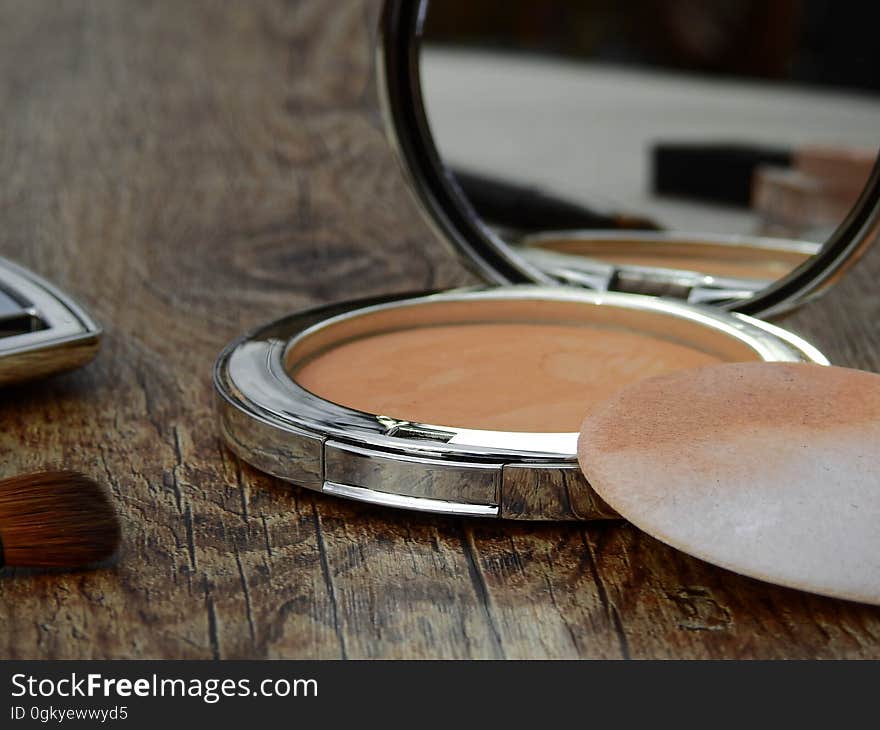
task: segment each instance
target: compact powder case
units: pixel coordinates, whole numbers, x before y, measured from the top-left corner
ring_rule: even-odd
[[[7,260],[0,258],[0,387],[76,368],[90,361],[97,352],[100,343],[101,329],[81,306],[42,278]]]
[[[857,204],[826,243],[662,233],[576,231],[533,236],[514,248],[479,218],[439,156],[423,104],[419,70],[419,41],[427,3],[392,0],[383,7],[377,69],[388,133],[412,189],[434,232],[460,252],[464,261],[485,281],[486,287],[342,303],[289,315],[233,342],[219,355],[214,372],[220,430],[229,447],[253,466],[302,487],[363,502],[434,513],[529,520],[589,520],[618,516],[589,486],[577,463],[578,421],[619,388],[650,376],[711,363],[760,361],[829,364],[822,354],[807,342],[764,319],[793,309],[830,286],[874,239],[880,220],[880,176],[876,167]],[[772,253],[754,266],[753,252]],[[602,254],[603,247],[615,247],[619,256]]]

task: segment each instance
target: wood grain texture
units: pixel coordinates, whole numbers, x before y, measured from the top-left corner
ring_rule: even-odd
[[[118,566],[65,576],[12,571],[0,575],[0,657],[880,657],[880,610],[765,585],[690,559],[622,523],[534,525],[466,521],[393,512],[326,498],[288,486],[244,466],[220,445],[212,413],[211,366],[219,349],[243,330],[298,307],[351,297],[464,283],[468,279],[452,255],[431,240],[413,209],[382,135],[373,86],[370,49],[377,3],[339,2],[49,2],[21,0],[0,3],[0,214],[0,254],[18,260],[81,298],[107,330],[103,352],[84,370],[0,393],[0,446],[4,475],[51,466],[83,470],[110,485],[122,513],[125,542]],[[789,320],[840,364],[880,370],[880,250],[876,250],[832,293]]]

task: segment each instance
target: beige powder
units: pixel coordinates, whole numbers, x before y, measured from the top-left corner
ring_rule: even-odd
[[[367,336],[344,343],[318,354],[292,374],[300,385],[320,397],[350,408],[410,421],[464,428],[532,432],[576,432],[588,411],[622,387],[652,376],[721,362],[715,355],[644,333],[587,326],[520,323],[481,323],[420,327]]]

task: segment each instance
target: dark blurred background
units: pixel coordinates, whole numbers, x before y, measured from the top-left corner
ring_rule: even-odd
[[[829,85],[868,90],[880,90],[880,4],[873,2],[843,2],[831,0],[646,0],[642,2],[623,2],[612,0],[549,1],[519,0],[479,0],[475,2],[436,0],[430,5],[425,35],[432,41],[580,57],[620,64],[643,65],[749,78],[784,79],[806,85]]]

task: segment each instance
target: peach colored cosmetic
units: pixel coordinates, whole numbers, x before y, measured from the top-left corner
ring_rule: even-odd
[[[292,372],[293,379],[312,393],[342,406],[410,421],[463,428],[527,432],[575,432],[592,407],[627,385],[655,375],[721,362],[717,355],[646,332],[576,324],[494,322],[414,327],[355,338],[318,353]]]

